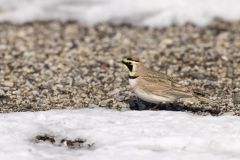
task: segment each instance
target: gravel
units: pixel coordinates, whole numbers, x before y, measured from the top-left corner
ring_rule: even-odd
[[[0,112],[36,111],[57,108],[74,108],[87,107],[90,103],[104,107],[123,110],[130,109],[161,109],[187,111],[194,113],[220,115],[224,114],[231,115],[240,115],[240,21],[228,22],[220,20],[216,20],[208,26],[204,27],[199,27],[192,24],[186,24],[182,26],[173,25],[168,27],[159,29],[153,28],[132,26],[127,24],[114,25],[105,23],[90,27],[74,22],[59,22],[55,21],[41,22],[33,22],[20,25],[5,23],[0,23]],[[136,98],[133,93],[128,84],[126,71],[121,65],[115,62],[121,60],[123,56],[136,56],[140,58],[146,66],[158,71],[161,71],[171,75],[182,84],[187,86],[191,85],[193,89],[219,102],[219,106],[215,107],[204,104],[196,104],[187,106],[172,104],[153,108],[138,106]]]

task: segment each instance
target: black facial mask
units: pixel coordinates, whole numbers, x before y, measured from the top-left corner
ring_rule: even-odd
[[[122,63],[126,65],[131,72],[133,71],[133,66],[131,62],[122,61]]]

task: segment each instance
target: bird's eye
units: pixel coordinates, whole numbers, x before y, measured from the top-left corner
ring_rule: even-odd
[[[132,63],[128,62],[130,63],[127,63],[127,65],[128,69],[132,72],[133,71],[133,67]]]

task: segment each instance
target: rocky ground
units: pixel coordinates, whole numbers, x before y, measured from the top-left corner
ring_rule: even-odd
[[[219,106],[213,107],[203,104],[196,104],[187,106],[172,104],[160,106],[158,109],[189,111],[194,113],[220,115],[225,114],[236,115],[240,115],[240,22],[227,22],[219,20],[215,20],[211,25],[204,27],[198,27],[191,24],[187,24],[183,26],[172,26],[160,29],[141,27],[136,27],[128,25],[113,25],[105,23],[90,27],[74,22],[36,22],[20,25],[5,23],[0,23],[0,112],[29,111],[47,110],[54,108],[76,108],[85,107],[90,104],[94,104],[109,108],[120,109],[141,109],[135,102],[135,98],[128,84],[126,70],[119,64],[115,62],[121,60],[123,56],[137,56],[149,67],[166,73],[174,77],[182,84],[187,86],[191,85],[195,90],[219,102]],[[143,109],[152,109],[150,107],[144,108]]]

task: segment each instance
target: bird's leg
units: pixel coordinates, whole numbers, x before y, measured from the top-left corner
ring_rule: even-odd
[[[150,109],[153,110],[157,110],[159,105],[160,104],[156,104]]]
[[[159,110],[160,107],[161,109],[162,104],[165,104],[163,103],[159,103],[155,104],[152,108],[152,110]]]

